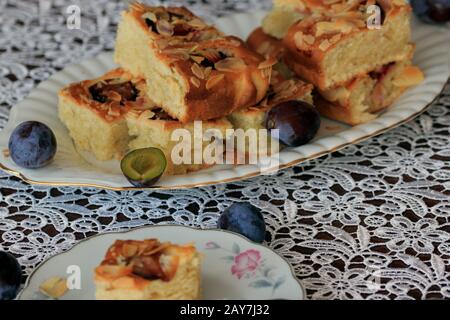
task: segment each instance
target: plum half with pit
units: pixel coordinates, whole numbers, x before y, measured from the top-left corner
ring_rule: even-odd
[[[311,141],[317,134],[321,124],[321,119],[319,114],[315,107],[304,101],[290,100],[277,105],[267,112],[265,122],[266,129],[267,129],[271,132],[272,136],[276,137],[273,133],[273,129],[278,129],[278,138],[281,143],[289,147],[296,147],[304,145]]]
[[[18,125],[11,134],[8,145],[11,158],[18,166],[29,169],[34,169],[41,168],[49,164],[55,156],[57,149],[57,143],[56,138],[52,130],[46,125],[40,122],[34,121],[28,121]]]
[[[121,170],[130,183],[135,187],[142,188],[152,187],[162,176],[167,166],[167,161],[163,152],[157,148],[144,148],[132,151],[123,158],[121,162]]]

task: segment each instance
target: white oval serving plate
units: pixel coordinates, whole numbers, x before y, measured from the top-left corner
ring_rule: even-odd
[[[55,133],[58,143],[58,151],[53,164],[38,170],[27,170],[19,167],[0,151],[0,167],[5,170],[31,183],[50,185],[90,186],[116,190],[130,189],[129,184],[121,173],[118,161],[107,163],[94,162],[88,155],[77,153],[66,129],[57,117],[57,92],[67,84],[97,77],[115,67],[110,52],[68,67],[37,86],[25,100],[12,108],[8,123],[0,134],[0,150],[7,149],[10,134],[17,125],[28,120],[36,120],[47,124]],[[382,133],[413,119],[424,111],[442,91],[450,74],[450,36],[447,30],[413,21],[413,38],[417,46],[414,62],[425,72],[426,80],[419,86],[408,90],[395,104],[376,119],[367,124],[351,127],[324,118],[321,129],[315,140],[307,145],[281,151],[279,159],[281,168],[289,167],[343,148]],[[210,169],[184,175],[163,178],[156,188],[167,189],[188,188],[235,181],[260,175],[262,171],[259,165],[250,165],[234,166],[218,165]],[[224,32],[246,38],[251,31],[259,25],[264,13],[260,12],[233,15],[216,20],[216,24]]]
[[[49,299],[39,291],[39,286],[45,281],[53,277],[68,278],[67,267],[79,267],[81,279],[80,288],[69,290],[60,300],[95,300],[94,270],[101,262],[108,248],[116,240],[139,240],[156,238],[163,242],[168,241],[178,244],[194,243],[198,251],[203,254],[202,273],[202,282],[203,300],[268,300],[272,299],[295,300],[305,299],[305,292],[287,261],[265,246],[254,243],[239,235],[221,230],[202,230],[179,226],[152,226],[139,228],[129,232],[104,234],[95,236],[82,241],[67,252],[56,255],[43,263],[32,273],[19,296],[19,300]]]

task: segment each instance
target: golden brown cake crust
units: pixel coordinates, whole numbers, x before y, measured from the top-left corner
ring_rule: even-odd
[[[208,39],[223,35],[219,30],[214,27],[207,24],[185,7],[177,7],[171,6],[167,7],[159,6],[150,6],[137,2],[131,4],[129,9],[126,13],[133,17],[141,28],[147,31],[150,36],[160,44],[162,44],[167,41],[183,43],[188,42],[195,42]],[[147,19],[153,23],[150,28],[147,24]],[[172,22],[167,25],[166,21]],[[145,15],[146,19],[141,18]]]
[[[194,61],[184,59],[176,61],[172,64],[184,78],[189,80],[189,91],[186,95],[185,100],[190,110],[187,120],[202,120],[211,119],[227,115],[238,108],[253,105],[262,99],[268,90],[271,68],[274,60],[265,61],[257,54],[249,50],[243,41],[235,37],[229,36],[197,43],[194,47],[190,44],[174,47],[167,47],[167,51],[161,51],[160,56],[164,61],[171,58],[170,50],[174,49],[178,52],[183,51],[191,56],[207,59],[220,59],[221,53],[229,57],[216,62],[213,68],[209,67],[204,67]]]
[[[351,68],[347,70],[343,70],[342,73],[347,73],[348,77],[342,77],[340,80],[334,81],[327,72],[328,66],[325,60],[330,52],[334,50],[340,50],[339,46],[344,43],[350,43],[355,37],[364,38],[364,34],[368,35],[375,32],[380,33],[379,39],[383,38],[381,32],[397,18],[408,20],[411,9],[408,4],[397,5],[388,1],[380,2],[386,15],[384,23],[381,30],[372,30],[367,27],[366,22],[367,17],[362,13],[357,10],[361,1],[354,1],[355,5],[346,12],[341,12],[337,15],[315,15],[309,16],[292,26],[282,41],[287,49],[284,61],[290,68],[302,78],[314,84],[318,87],[325,90],[331,87],[339,86],[356,76],[362,75],[377,67],[381,66],[386,63],[406,58],[408,49],[398,53],[398,56],[393,57],[391,61],[383,61],[381,57],[378,61],[373,61],[375,65],[355,73],[356,69]],[[370,59],[379,59],[372,56]],[[410,38],[406,34],[405,37]]]
[[[108,250],[103,261],[95,270],[95,280],[101,282],[112,282],[126,278],[131,279],[133,284],[139,289],[151,282],[156,280],[171,281],[176,274],[180,261],[179,256],[170,261],[170,265],[163,268],[159,260],[162,254],[171,254],[175,253],[189,258],[193,256],[197,251],[193,245],[179,246],[168,243],[161,243],[155,239],[148,239],[143,241],[127,240],[117,240]]]
[[[96,79],[74,83],[61,90],[59,94],[60,98],[64,98],[73,101],[75,105],[91,110],[102,120],[109,123],[122,119],[131,109],[148,108],[153,104],[147,97],[145,80],[138,78],[134,78],[131,74],[120,68],[117,68]],[[118,85],[115,89],[106,91],[106,101],[102,102],[96,101],[89,90],[95,85],[106,86],[112,81]],[[123,101],[124,97],[120,96],[120,84],[125,84],[129,82],[136,89],[136,99]]]
[[[108,250],[104,259],[94,272],[94,279],[96,287],[96,298],[102,300],[191,300],[200,299],[201,293],[201,256],[193,245],[176,245],[169,243],[161,243],[155,239],[142,240],[144,241],[130,240],[117,240]]]
[[[157,10],[171,11],[175,8],[151,7],[138,5],[123,14],[123,20],[138,26],[146,37],[151,40],[147,50],[154,52],[156,63],[163,64],[172,70],[178,80],[182,82],[182,105],[176,107],[182,111],[177,113],[171,107],[164,105],[164,100],[158,101],[165,110],[174,118],[186,123],[196,120],[208,120],[225,116],[239,108],[254,105],[263,98],[269,87],[272,60],[267,61],[260,55],[251,51],[242,40],[232,36],[224,36],[213,28],[203,23],[203,27],[181,36],[175,34],[171,31],[163,35],[155,33],[146,23],[142,17]],[[126,55],[120,53],[121,44],[120,27],[118,41],[119,53],[116,52],[116,61],[124,67],[133,62],[127,60]],[[145,67],[136,67],[132,72],[140,72],[139,76],[145,76],[150,83],[155,73]],[[176,8],[183,11],[184,16],[195,16],[186,9]],[[203,22],[198,18],[193,18],[199,24]]]

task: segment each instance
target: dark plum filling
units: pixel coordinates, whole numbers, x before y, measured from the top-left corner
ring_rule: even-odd
[[[136,101],[137,97],[139,93],[136,87],[129,81],[122,83],[114,83],[116,84],[108,83],[104,84],[100,82],[90,87],[89,90],[91,95],[94,100],[101,103],[105,103],[109,101],[109,98],[112,92],[119,94],[122,98],[120,102],[122,106],[126,101]]]

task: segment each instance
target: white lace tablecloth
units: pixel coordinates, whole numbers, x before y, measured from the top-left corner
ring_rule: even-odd
[[[450,84],[429,111],[410,123],[383,135],[328,156],[281,172],[275,176],[257,178],[231,184],[187,190],[148,192],[133,191],[117,192],[86,188],[32,186],[3,172],[0,173],[0,249],[16,254],[27,275],[41,262],[59,252],[69,249],[81,239],[99,233],[153,224],[180,224],[203,228],[214,228],[220,212],[235,201],[249,201],[264,210],[270,235],[266,244],[288,259],[312,299],[403,299],[450,298]],[[80,31],[67,30],[65,23],[67,6],[78,1],[50,0],[51,6],[48,11],[40,9],[38,0],[0,0],[0,128],[7,120],[10,107],[25,97],[37,84],[68,64],[113,48],[119,12],[127,5],[121,0],[79,1],[83,17]],[[211,17],[270,6],[270,1],[252,0],[171,1],[176,4],[184,4],[205,17]]]

